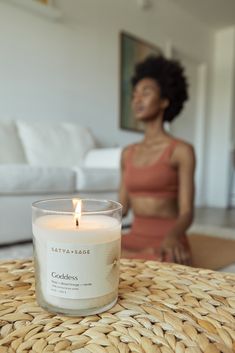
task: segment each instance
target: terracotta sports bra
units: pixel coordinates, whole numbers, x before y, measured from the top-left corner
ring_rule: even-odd
[[[170,159],[175,147],[178,142],[177,140],[173,140],[165,149],[158,160],[152,164],[147,166],[135,166],[133,163],[133,156],[135,149],[135,145],[131,146],[128,151],[125,162],[124,167],[124,180],[128,193],[132,196],[139,196],[164,197],[176,198],[178,194],[178,173],[177,169],[173,167],[170,163]]]

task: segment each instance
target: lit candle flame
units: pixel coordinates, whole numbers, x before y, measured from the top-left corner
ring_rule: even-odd
[[[77,199],[74,199],[72,200],[75,211],[74,209],[74,215],[76,226],[76,227],[80,227],[79,226],[81,215],[81,208],[82,204],[81,200]]]

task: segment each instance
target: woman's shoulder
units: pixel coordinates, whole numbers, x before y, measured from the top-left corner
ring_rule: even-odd
[[[178,149],[185,150],[194,150],[194,148],[192,144],[187,141],[184,140],[179,138],[176,138],[172,136],[170,138],[170,144],[176,148]]]
[[[178,159],[182,160],[183,159],[195,159],[195,153],[194,148],[192,144],[184,140],[176,138],[172,138],[173,150],[174,156]]]
[[[134,143],[136,144],[132,144],[128,145],[122,149],[121,160],[122,164],[125,164],[128,159],[129,159],[138,143]]]
[[[127,145],[127,146],[123,148],[122,153],[122,157],[124,157],[132,152],[133,152],[134,149],[139,145],[138,143],[134,143],[134,144]]]

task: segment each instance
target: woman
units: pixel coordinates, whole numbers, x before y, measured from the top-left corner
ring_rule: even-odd
[[[186,142],[175,138],[164,130],[164,122],[172,122],[181,111],[188,97],[186,80],[181,66],[178,62],[160,57],[151,56],[136,66],[132,82],[133,89],[132,108],[137,120],[145,123],[145,135],[142,142],[128,146],[124,149],[122,155],[122,177],[119,197],[123,207],[124,217],[130,208],[133,210],[134,218],[130,233],[122,236],[122,256],[140,258],[156,259],[190,265],[191,261],[190,251],[185,233],[191,224],[193,219],[195,157],[193,147]]]

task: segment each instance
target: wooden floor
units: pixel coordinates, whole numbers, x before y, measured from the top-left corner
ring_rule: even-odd
[[[197,225],[190,235],[189,239],[191,246],[193,258],[194,267],[200,267],[214,269],[216,270],[230,265],[235,263],[235,209],[203,208],[198,208],[195,212],[194,224]],[[209,229],[208,233],[205,232]],[[228,232],[230,236],[228,237]]]

